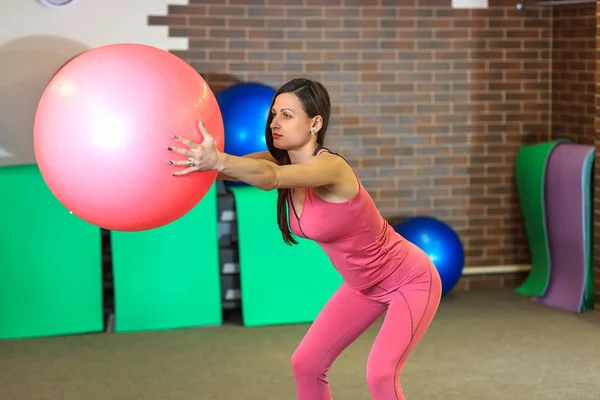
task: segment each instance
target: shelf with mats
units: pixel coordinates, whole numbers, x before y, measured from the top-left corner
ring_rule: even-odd
[[[222,181],[217,181],[218,232],[219,255],[222,301],[222,307],[225,314],[241,310],[241,301],[240,268],[239,261],[237,227],[235,208],[235,201],[232,194],[228,191]]]

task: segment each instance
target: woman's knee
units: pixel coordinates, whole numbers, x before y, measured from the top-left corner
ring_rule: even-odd
[[[299,376],[317,376],[323,371],[319,371],[319,364],[318,357],[305,349],[300,347],[292,354],[291,361],[291,367],[294,375],[298,377]]]
[[[366,380],[368,388],[371,393],[380,393],[388,391],[392,391],[393,392],[396,385],[396,379],[397,379],[394,368],[384,369],[386,368],[379,368],[371,367],[367,369]]]

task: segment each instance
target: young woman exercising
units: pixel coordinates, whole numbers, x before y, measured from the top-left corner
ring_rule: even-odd
[[[344,281],[316,318],[291,358],[291,364],[296,384],[297,400],[332,400],[327,372],[336,358],[371,325],[385,313],[385,318],[376,338],[367,362],[366,379],[372,398],[376,400],[404,400],[399,378],[409,355],[426,331],[433,319],[441,299],[441,280],[428,255],[396,232],[378,211],[372,199],[352,169],[341,156],[323,147],[330,114],[330,97],[321,83],[306,79],[294,79],[283,85],[275,95],[266,126],[266,140],[269,151],[238,157],[219,152],[212,137],[200,122],[200,129],[205,138],[201,144],[176,136],[187,148],[169,148],[174,152],[189,158],[182,161],[168,161],[172,165],[189,167],[173,174],[179,177],[196,171],[217,170],[220,179],[242,181],[263,190],[278,190],[278,222],[284,241],[290,245],[297,242],[291,234],[316,241],[328,255]]]

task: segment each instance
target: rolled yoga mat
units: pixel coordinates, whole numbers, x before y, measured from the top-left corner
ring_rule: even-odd
[[[561,143],[568,143],[567,139],[560,139],[551,142],[524,146],[520,148],[516,158],[515,173],[519,198],[531,259],[531,270],[525,282],[514,290],[519,293],[528,296],[542,296],[548,287],[550,267],[548,237],[546,227],[545,192],[544,188],[545,184],[546,171],[549,158],[556,147]]]
[[[592,152],[588,153],[584,163],[582,180],[583,196],[586,205],[584,219],[586,225],[584,229],[584,237],[585,249],[587,253],[585,258],[588,265],[586,276],[586,288],[583,301],[583,305],[584,309],[594,309],[594,303],[594,238],[593,230],[594,218],[594,203],[595,161],[596,153],[594,147]]]
[[[234,197],[237,219],[243,322],[245,326],[252,326],[312,322],[326,302],[343,281],[327,256],[315,242],[298,238],[298,245],[288,246],[283,240],[277,222],[277,190],[265,191],[249,186],[229,186]]]
[[[0,236],[0,339],[13,339],[100,332],[104,330],[103,311],[101,238],[101,230],[71,214],[53,195],[45,183],[36,165],[0,167],[0,211],[1,215]]]
[[[588,284],[591,280],[591,239],[590,235],[591,223],[591,189],[590,185],[591,171],[595,155],[594,146],[575,144],[559,144],[551,154],[548,164],[545,189],[546,199],[546,221],[550,254],[550,278],[546,292],[536,300],[552,307],[574,312],[580,312],[586,310]]]

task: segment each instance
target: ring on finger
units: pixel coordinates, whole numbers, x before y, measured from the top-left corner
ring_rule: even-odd
[[[192,157],[188,158],[187,162],[187,166],[191,167],[195,165],[195,164],[192,158],[190,158]]]

